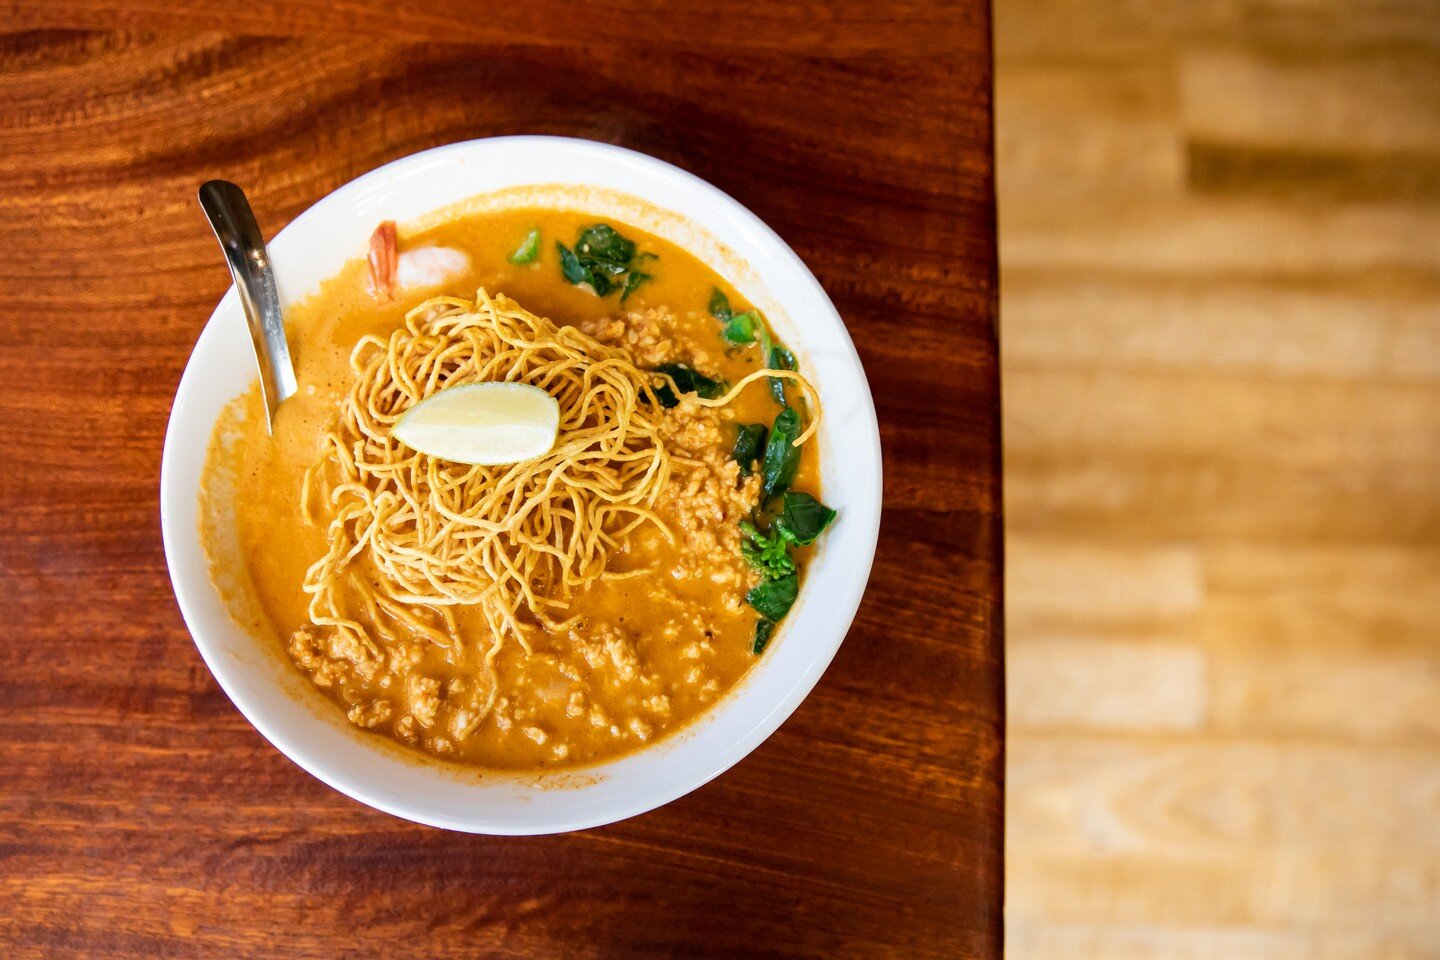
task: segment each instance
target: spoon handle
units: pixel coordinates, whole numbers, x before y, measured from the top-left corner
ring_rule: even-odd
[[[242,190],[229,181],[214,180],[203,183],[198,192],[199,201],[214,231],[229,266],[251,334],[259,366],[261,386],[267,414],[267,426],[272,429],[278,405],[297,391],[297,383],[286,337],[274,275],[262,236],[252,210]]]

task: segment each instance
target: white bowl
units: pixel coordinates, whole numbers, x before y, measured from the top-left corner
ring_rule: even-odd
[[[866,377],[845,327],[822,287],[786,243],[739,203],[706,182],[654,158],[606,144],[554,137],[507,137],[464,142],[423,152],[388,164],[336,190],[291,223],[269,243],[282,297],[293,302],[363,253],[370,231],[384,218],[417,225],[442,208],[508,188],[564,185],[570,205],[633,223],[693,251],[722,272],[772,323],[818,388],[826,411],[818,436],[824,499],[840,513],[809,566],[799,599],[766,652],[737,687],[692,725],[630,756],[578,770],[541,775],[476,774],[414,756],[354,727],[291,666],[275,639],[253,637],[238,625],[210,577],[199,534],[199,486],[208,441],[222,406],[245,390],[257,375],[250,341],[234,288],[224,296],[202,332],[177,391],[166,436],[161,477],[161,516],[166,557],[179,605],[201,655],[232,702],[271,743],[309,773],[356,800],[403,818],[447,829],[505,835],[543,834],[596,826],[653,809],[697,788],[739,761],[777,728],[813,688],[845,637],[865,589],[877,540],[881,505],[881,456],[875,411]]]

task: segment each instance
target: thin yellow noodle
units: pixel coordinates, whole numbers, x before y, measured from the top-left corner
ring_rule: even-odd
[[[594,583],[645,575],[650,569],[611,570],[611,555],[626,550],[632,537],[648,526],[673,543],[674,535],[654,509],[676,463],[693,463],[668,451],[661,433],[662,411],[655,394],[656,378],[667,381],[682,403],[713,407],[725,405],[760,376],[795,379],[808,396],[814,418],[795,445],[811,437],[820,414],[819,397],[806,379],[790,371],[760,370],[742,379],[722,398],[710,400],[679,392],[671,378],[640,369],[624,349],[604,346],[575,328],[558,326],[482,289],[474,302],[447,296],[425,302],[406,314],[404,325],[386,338],[368,335],[359,340],[349,359],[355,378],[332,426],[320,438],[318,457],[306,473],[299,496],[306,522],[326,526],[327,550],[306,572],[310,622],[356,642],[378,660],[400,633],[428,640],[480,663],[488,683],[477,712],[460,732],[467,736],[492,708],[498,692],[495,661],[508,639],[530,651],[530,630],[565,630],[578,619],[564,616],[569,598]],[[411,406],[441,389],[494,379],[539,385],[558,400],[561,430],[553,451],[528,462],[490,467],[455,463],[416,453],[392,438],[390,429]],[[490,634],[476,645],[459,634],[455,607],[478,607]]]
[[[814,434],[823,415],[823,409],[817,390],[805,377],[793,371],[776,369],[762,369],[750,373],[734,384],[721,398],[707,399],[692,393],[681,393],[674,381],[668,374],[655,374],[669,384],[680,401],[704,407],[720,407],[728,405],[750,384],[761,378],[782,378],[796,381],[804,392],[812,413],[809,425],[793,442],[792,446],[799,447]]]

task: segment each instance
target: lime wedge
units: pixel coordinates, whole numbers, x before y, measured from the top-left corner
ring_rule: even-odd
[[[485,382],[444,389],[416,404],[397,421],[391,435],[416,451],[449,461],[475,465],[497,465],[515,463],[540,457],[553,448],[558,432],[559,410],[557,401],[546,391],[528,384],[507,382]]]

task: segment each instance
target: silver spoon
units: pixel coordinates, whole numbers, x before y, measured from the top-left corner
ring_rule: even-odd
[[[297,382],[289,351],[273,270],[259,227],[243,191],[235,184],[220,179],[203,183],[198,192],[198,198],[227,260],[251,334],[258,362],[262,392],[267,412],[267,428],[272,431],[278,405],[297,391]]]

